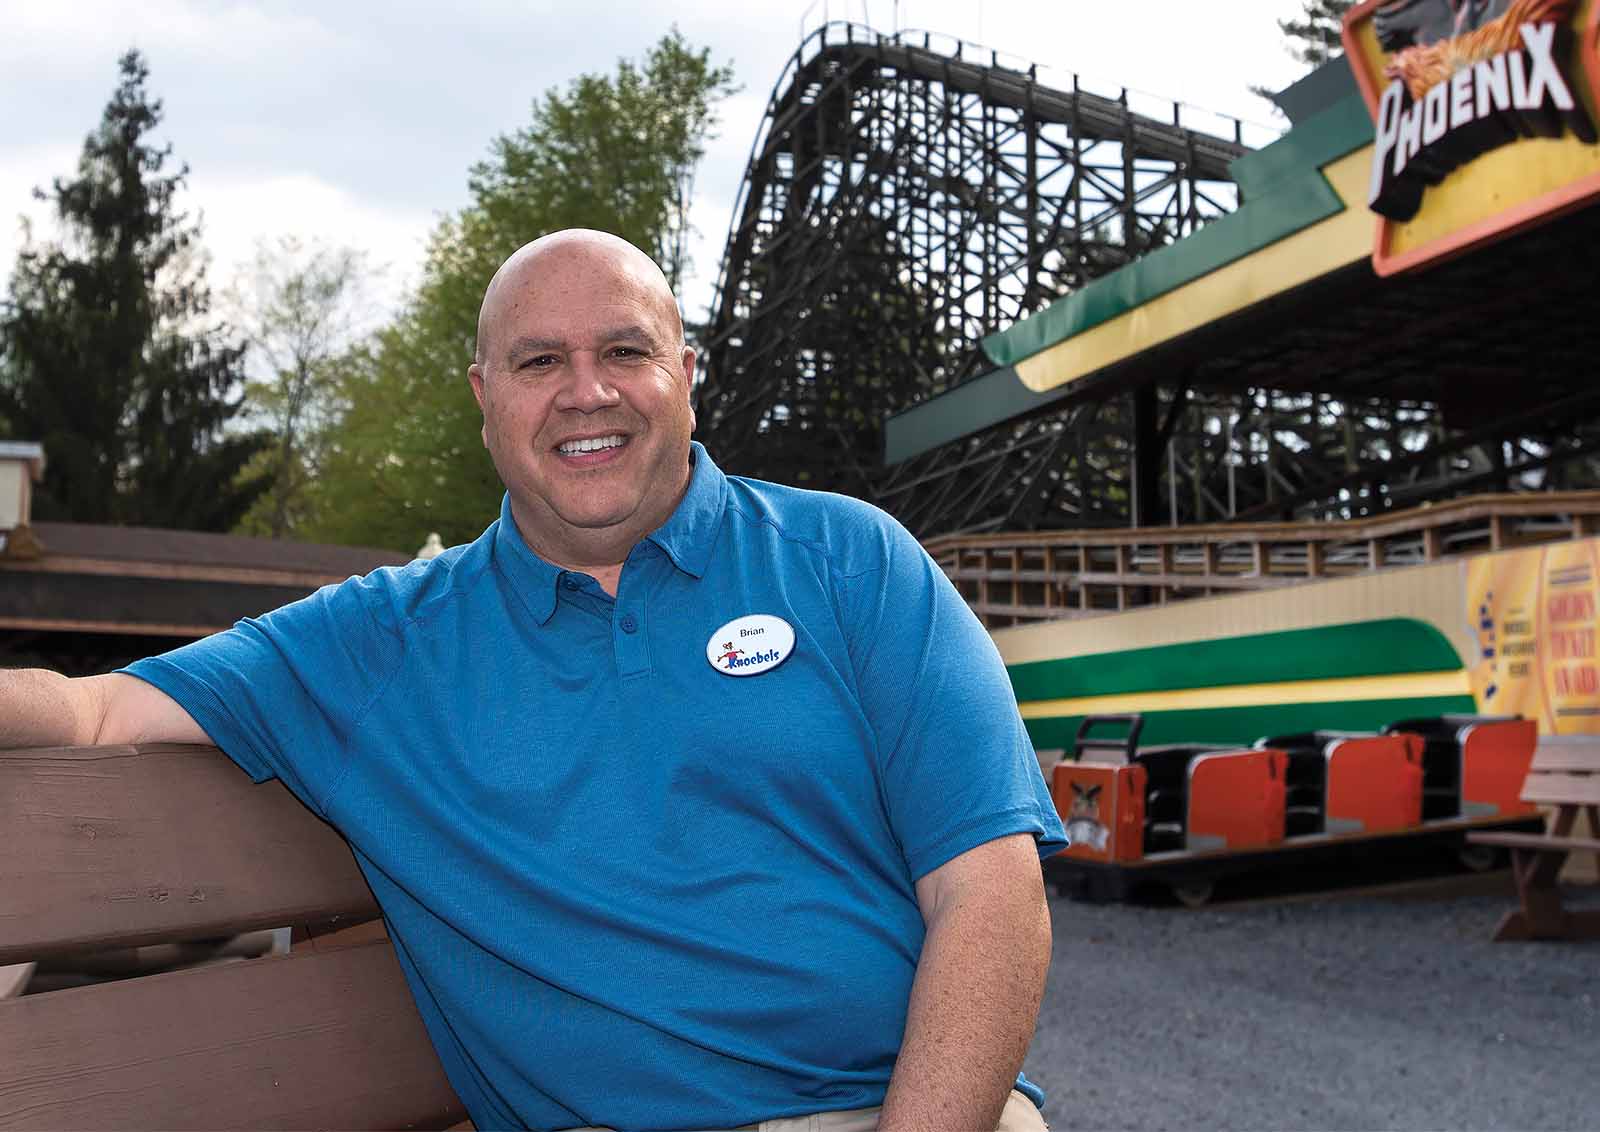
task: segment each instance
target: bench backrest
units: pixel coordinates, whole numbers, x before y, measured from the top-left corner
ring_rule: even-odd
[[[200,967],[0,1001],[0,1128],[355,1128],[446,1127],[466,1116],[437,1061],[389,943],[382,942]],[[0,964],[52,959],[113,948],[228,936],[257,929],[368,920],[378,911],[345,842],[276,783],[257,786],[214,748],[163,745],[0,752]]]
[[[1600,735],[1544,737],[1540,740],[1521,793],[1522,801],[1545,805],[1577,804],[1600,805]]]

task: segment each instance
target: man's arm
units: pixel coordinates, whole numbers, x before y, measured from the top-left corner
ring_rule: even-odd
[[[881,1132],[995,1129],[1032,1037],[1051,953],[1051,926],[1034,836],[1021,833],[999,838],[965,852],[916,881],[915,891],[928,929],[910,997],[905,1033],[878,1125]]]
[[[135,677],[120,673],[72,679],[43,669],[0,670],[0,748],[99,745],[161,742],[210,743],[210,739],[183,707],[155,687]]]

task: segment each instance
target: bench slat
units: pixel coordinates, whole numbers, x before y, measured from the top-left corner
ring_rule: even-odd
[[[1509,832],[1468,833],[1467,838],[1470,843],[1513,848],[1524,848],[1541,850],[1579,852],[1587,851],[1600,852],[1600,838],[1564,837],[1552,837],[1547,835]]]
[[[1529,768],[1534,771],[1559,771],[1600,773],[1600,747],[1580,746],[1551,747],[1541,744],[1536,751]]]
[[[346,843],[276,782],[257,786],[223,754],[210,747],[153,745],[0,752],[0,965],[105,948],[230,935],[256,929],[377,916],[377,908]]]
[[[466,1116],[438,1063],[390,945],[384,941],[338,950],[245,961],[0,1001],[0,1129],[445,1128]]]
[[[1530,771],[1523,784],[1521,800],[1537,804],[1600,804],[1600,775],[1579,775],[1567,773]]]

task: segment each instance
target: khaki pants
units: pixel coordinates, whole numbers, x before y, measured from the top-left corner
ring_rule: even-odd
[[[726,1132],[875,1132],[881,1107],[872,1107],[781,1118],[743,1126]],[[1037,1108],[1020,1092],[1013,1090],[1006,1101],[996,1132],[1046,1132],[1046,1126]],[[611,1132],[607,1129],[585,1128],[568,1130],[568,1132]]]

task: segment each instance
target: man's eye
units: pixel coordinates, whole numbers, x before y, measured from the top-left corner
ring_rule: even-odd
[[[530,357],[523,362],[521,368],[547,368],[555,364],[557,360],[554,354],[541,354]]]
[[[633,357],[642,355],[642,351],[637,348],[629,346],[620,346],[612,348],[612,354],[616,357]]]

